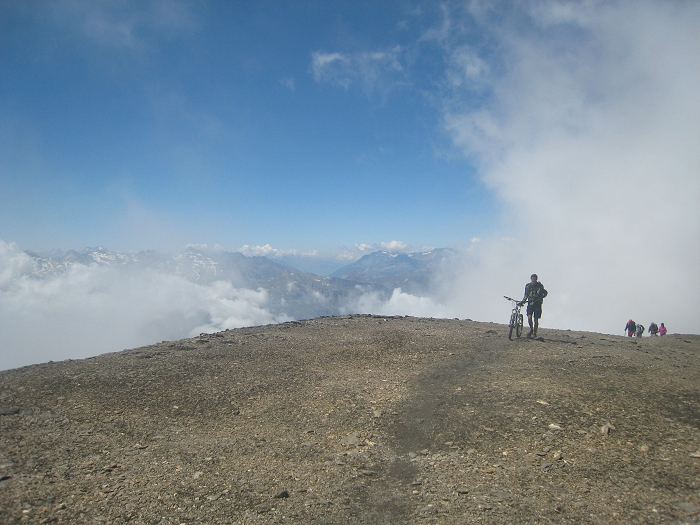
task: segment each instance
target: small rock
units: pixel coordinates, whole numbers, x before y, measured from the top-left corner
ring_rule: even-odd
[[[700,507],[692,503],[688,502],[681,502],[673,505],[678,509],[684,512],[692,514],[696,514],[700,511]]]
[[[606,436],[609,435],[610,432],[615,430],[615,428],[611,423],[607,423],[601,427],[601,433]]]
[[[279,499],[285,498],[289,498],[290,496],[289,492],[286,490],[284,490],[275,495],[274,498]]]
[[[356,432],[352,432],[340,440],[340,444],[348,446],[359,445],[361,441],[360,434]]]
[[[346,436],[339,441],[343,445],[350,446],[355,445],[355,446],[360,444],[361,440],[361,438],[360,434],[355,432],[356,433],[351,433]]]
[[[20,413],[20,409],[15,407],[4,406],[0,406],[0,415],[4,416],[7,415],[12,415]]]
[[[492,493],[495,502],[496,501],[501,501],[514,498],[514,496],[512,493],[503,491],[496,491]]]
[[[558,430],[556,431],[563,430],[563,429],[560,425],[553,423],[552,423],[547,427],[551,430]]]

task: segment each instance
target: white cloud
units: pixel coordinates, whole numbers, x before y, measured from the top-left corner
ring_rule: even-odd
[[[205,286],[192,283],[178,276],[158,273],[154,271],[134,272],[109,267],[74,265],[67,273],[45,280],[29,277],[34,268],[33,260],[13,245],[0,241],[0,370],[43,361],[85,357],[147,344],[162,340],[174,340],[224,329],[286,321],[288,316],[271,314],[266,305],[268,300],[266,292],[234,288],[230,283],[216,282]]]
[[[280,83],[289,89],[289,90],[294,91],[295,89],[295,80],[293,76],[288,76],[290,77],[285,77],[281,79],[280,78]]]
[[[381,242],[380,245],[381,249],[391,252],[404,252],[410,249],[410,246],[406,243],[396,240],[388,242]]]
[[[236,250],[247,256],[258,256],[281,257],[288,256],[311,257],[316,257],[319,255],[317,250],[300,251],[293,249],[289,249],[287,250],[275,248],[268,244],[261,246],[256,246],[244,245],[240,248]]]
[[[325,82],[348,89],[352,84],[359,84],[364,92],[369,95],[377,92],[384,97],[393,88],[406,83],[406,71],[402,64],[404,50],[398,45],[384,50],[368,52],[346,53],[333,52],[327,53],[318,51],[312,53],[311,69],[316,82]]]
[[[479,57],[476,51],[469,46],[460,46],[452,52],[449,58],[449,68],[447,72],[447,79],[452,89],[465,87],[470,88],[477,88],[486,82],[490,69],[486,61]]]
[[[332,53],[314,52],[312,55],[312,68],[314,79],[318,82],[328,82],[332,84],[339,85],[347,89],[351,82],[351,77],[354,75],[351,69],[351,62],[349,58],[339,53]]]
[[[700,266],[700,132],[700,100],[696,95],[700,79],[700,37],[696,29],[700,21],[700,3],[607,3],[523,2],[512,19],[485,9],[479,21],[501,50],[502,71],[489,77],[488,95],[480,104],[464,103],[464,90],[473,75],[460,63],[453,63],[447,79],[455,91],[445,105],[445,126],[463,152],[475,159],[485,182],[495,190],[504,207],[504,223],[518,240],[506,246],[501,240],[484,239],[474,254],[473,266],[456,280],[465,289],[491,293],[482,312],[495,316],[501,286],[484,286],[488,280],[505,284],[513,273],[521,273],[522,284],[535,271],[551,290],[544,316],[549,325],[620,333],[630,315],[645,324],[662,321],[680,331],[700,332],[700,323],[692,313],[700,288],[697,270]]]
[[[388,300],[384,300],[375,292],[364,293],[346,305],[344,310],[348,313],[369,313],[381,315],[409,315],[419,317],[435,317],[440,318],[447,317],[451,310],[443,305],[436,303],[432,298],[418,296],[402,292],[401,288],[396,288]]]

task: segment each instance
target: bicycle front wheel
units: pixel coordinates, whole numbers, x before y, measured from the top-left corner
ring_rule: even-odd
[[[518,338],[521,337],[523,329],[523,316],[522,314],[518,314],[516,329],[516,335]]]
[[[515,329],[516,323],[516,314],[512,312],[509,324],[509,334],[508,336],[509,340],[512,340],[512,335],[514,327]]]

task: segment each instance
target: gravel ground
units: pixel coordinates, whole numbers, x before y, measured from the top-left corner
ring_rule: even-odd
[[[469,321],[354,315],[233,330],[74,361],[49,363],[0,372],[0,522],[5,523],[263,524],[434,523],[700,524],[700,336],[676,335],[640,339],[591,333],[540,329],[540,339],[508,341],[505,325]]]

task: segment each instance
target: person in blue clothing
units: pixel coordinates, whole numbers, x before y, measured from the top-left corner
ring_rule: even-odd
[[[530,282],[526,284],[525,289],[524,296],[520,303],[521,307],[526,302],[528,303],[526,312],[530,331],[527,335],[528,338],[537,337],[538,324],[542,314],[542,307],[543,299],[549,294],[541,283],[539,282],[537,274],[532,274]]]

